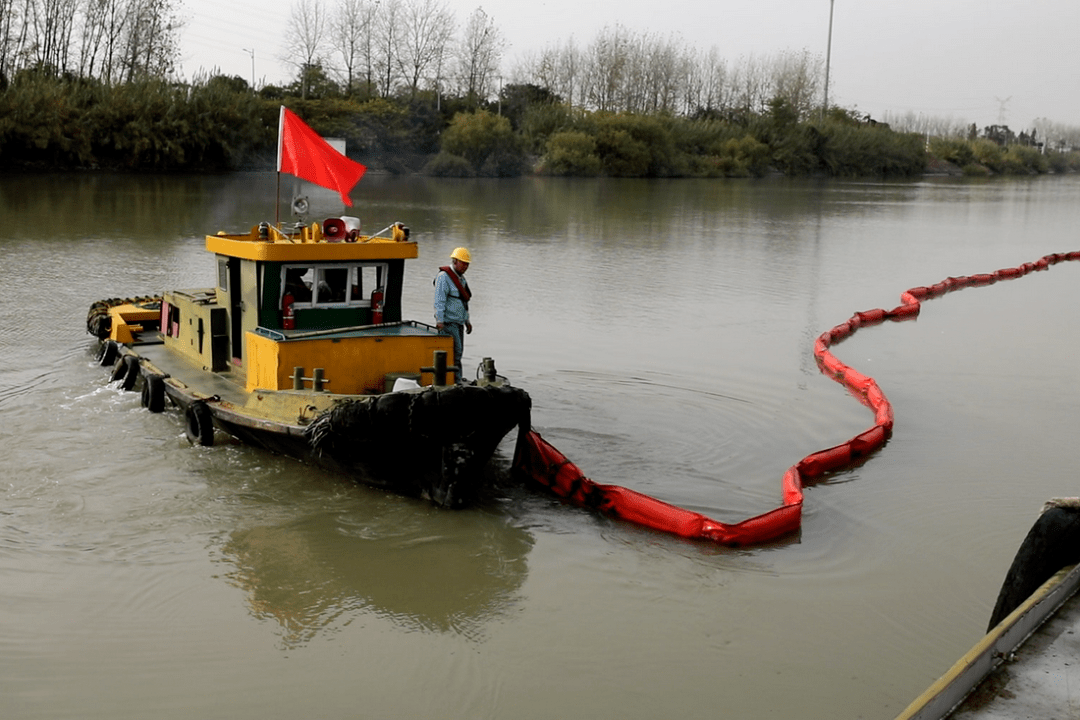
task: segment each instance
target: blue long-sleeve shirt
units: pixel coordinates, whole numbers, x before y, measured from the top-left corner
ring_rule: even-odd
[[[463,325],[469,323],[469,315],[467,306],[462,299],[456,286],[445,271],[440,271],[435,280],[434,303],[434,315],[437,323],[455,323]],[[463,276],[457,276],[464,287],[468,288],[467,282]]]

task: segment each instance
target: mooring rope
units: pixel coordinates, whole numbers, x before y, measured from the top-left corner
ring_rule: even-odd
[[[570,503],[636,524],[691,539],[709,541],[733,547],[765,543],[800,529],[804,486],[826,473],[842,469],[866,457],[884,445],[892,433],[894,423],[893,408],[875,380],[844,364],[829,351],[830,347],[848,338],[860,328],[880,324],[886,320],[901,321],[915,318],[921,312],[921,302],[964,288],[984,286],[1044,270],[1060,262],[1080,260],[1080,250],[1075,252],[1047,255],[1036,261],[990,273],[948,278],[934,285],[911,288],[901,294],[901,305],[889,310],[879,308],[856,313],[847,321],[822,334],[815,340],[813,353],[821,372],[847,388],[852,395],[874,412],[874,425],[844,443],[810,454],[789,469],[783,476],[781,506],[735,524],[723,523],[620,486],[598,484],[586,477],[581,470],[533,430],[519,440],[514,460],[514,468]]]

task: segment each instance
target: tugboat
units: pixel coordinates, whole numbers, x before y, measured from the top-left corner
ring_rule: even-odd
[[[458,384],[445,358],[453,356],[453,339],[430,324],[402,318],[401,300],[406,259],[418,258],[418,248],[407,227],[398,222],[371,236],[360,235],[360,220],[348,216],[289,227],[263,222],[245,233],[206,235],[205,248],[217,258],[215,287],[166,291],[160,295],[99,301],[89,308],[87,330],[101,340],[96,354],[100,364],[113,367],[112,379],[129,391],[141,386],[142,406],[159,413],[170,403],[184,411],[187,437],[197,445],[213,445],[217,430],[264,448],[348,473],[360,481],[456,509],[476,502],[485,483],[485,469],[501,440],[517,425],[521,433],[529,432],[530,397],[497,373],[492,359],[485,358],[474,380]]]

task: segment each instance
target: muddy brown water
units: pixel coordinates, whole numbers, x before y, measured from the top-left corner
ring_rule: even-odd
[[[892,718],[981,637],[1004,572],[1045,499],[1076,493],[1079,262],[927,301],[918,320],[867,328],[832,349],[842,361],[875,378],[895,408],[895,435],[874,457],[808,488],[801,533],[761,548],[729,549],[680,541],[572,509],[537,492],[509,485],[483,508],[449,513],[240,445],[189,446],[176,411],[153,416],[94,364],[84,314],[93,300],[211,284],[214,270],[201,236],[273,219],[274,175],[257,173],[210,177],[0,176],[0,258],[8,280],[0,302],[0,714],[5,718],[656,718],[661,717]],[[401,220],[412,227],[422,255],[407,268],[406,315],[429,320],[432,275],[456,245],[471,248],[474,333],[467,338],[464,364],[473,369],[485,355],[532,396],[534,426],[596,481],[624,485],[727,522],[775,507],[784,470],[808,453],[843,442],[872,424],[871,413],[818,371],[812,357],[813,338],[859,310],[898,305],[902,290],[1080,248],[1080,177],[881,182],[561,180],[441,181],[370,176],[352,194],[368,232]],[[316,217],[341,214],[333,193],[302,186]]]

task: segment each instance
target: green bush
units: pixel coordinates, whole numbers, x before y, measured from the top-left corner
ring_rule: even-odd
[[[1049,171],[1056,173],[1076,172],[1080,171],[1080,153],[1076,152],[1057,152],[1051,151],[1044,156],[1047,161]]]
[[[553,134],[547,140],[546,151],[541,160],[542,171],[547,175],[594,176],[601,172],[602,164],[596,152],[597,144],[594,138],[580,131],[566,131]]]
[[[411,148],[406,108],[383,98],[377,98],[358,104],[355,108],[351,119],[355,127],[355,134],[358,153],[373,153],[384,152],[388,154],[395,154],[403,152]]]
[[[237,167],[253,148],[272,146],[277,132],[263,128],[267,121],[263,103],[247,92],[236,92],[231,80],[209,79],[185,87],[154,79],[107,87],[86,79],[21,78],[0,95],[0,156],[5,167],[93,167],[136,170],[216,169]]]
[[[791,176],[804,176],[812,174],[821,167],[821,156],[822,134],[814,126],[797,126],[784,133],[777,135],[768,143],[771,154],[771,164],[784,174]]]
[[[1004,149],[994,141],[984,138],[979,138],[972,143],[972,149],[974,156],[974,161],[984,166],[993,173],[997,173],[1002,172],[1004,165]]]
[[[61,80],[29,69],[15,74],[6,90],[0,94],[0,165],[8,167],[27,166],[84,166],[93,164],[92,142],[94,129],[84,122],[84,113],[99,101],[101,88],[95,81]]]
[[[650,154],[648,145],[634,138],[628,131],[615,127],[603,127],[596,136],[596,148],[605,174],[615,177],[644,177],[649,174]]]
[[[973,147],[969,141],[954,138],[932,137],[929,143],[929,151],[931,155],[961,167],[966,166],[975,162]]]
[[[742,177],[761,176],[768,170],[770,155],[769,147],[748,134],[738,138],[729,138],[711,146],[706,157],[709,161],[706,176]]]
[[[441,152],[428,162],[424,169],[424,174],[442,177],[472,177],[476,176],[476,170],[469,161],[462,157],[445,152]]]
[[[665,117],[634,115],[627,113],[612,114],[606,113],[596,113],[577,124],[577,128],[596,138],[597,150],[605,174],[616,177],[674,177],[686,175],[689,169],[685,156],[675,145],[669,127],[671,120]]]
[[[922,136],[911,133],[897,133],[886,127],[872,125],[830,122],[826,124],[823,134],[824,140],[819,149],[822,162],[831,175],[843,177],[878,176],[892,177],[916,175],[925,171],[927,159]]]
[[[525,157],[519,137],[513,133],[509,119],[482,110],[474,113],[457,113],[442,136],[441,148],[443,152],[462,157],[481,175],[492,176],[507,176],[520,175],[525,166]]]
[[[573,112],[566,106],[559,104],[535,104],[529,106],[523,111],[518,120],[518,129],[527,149],[531,152],[539,154],[543,152],[549,139],[553,134],[571,129],[574,125]]]
[[[1063,153],[1055,152],[1050,152],[1045,156],[1047,161],[1049,172],[1062,173],[1067,172],[1069,168],[1067,156]]]
[[[669,129],[672,141],[677,151],[689,156],[697,156],[706,155],[718,148],[725,140],[741,137],[744,133],[728,124],[710,117],[694,119],[672,119]]]
[[[1004,154],[1004,172],[1012,174],[1027,174],[1036,173],[1041,174],[1049,171],[1049,160],[1034,147],[1019,145],[1012,145],[1007,148]]]

